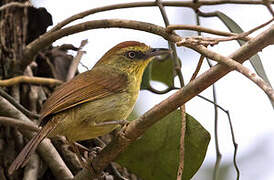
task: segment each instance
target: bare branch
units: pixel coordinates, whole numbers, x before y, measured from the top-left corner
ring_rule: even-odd
[[[118,9],[129,8],[142,7],[146,7],[157,6],[157,3],[156,5],[154,0],[149,2],[140,2],[124,3],[105,6],[92,9],[88,10],[72,16],[59,23],[49,31],[52,32],[60,29],[66,25],[74,21],[85,17],[89,15],[101,12]],[[198,0],[200,1],[194,3],[192,0],[188,1],[163,1],[162,4],[164,6],[184,7],[188,7],[195,10],[202,6],[216,5],[225,4],[241,4],[260,5],[264,5],[264,2],[261,0]],[[274,2],[273,0],[269,0],[269,1],[272,5]]]
[[[205,56],[201,55],[198,62],[197,66],[191,78],[191,81],[195,79],[199,72],[201,68],[204,58],[204,57]]]
[[[27,83],[39,85],[52,85],[54,86],[62,84],[62,81],[56,79],[48,78],[37,77],[21,76],[17,76],[9,79],[1,80],[0,81],[0,86],[6,86],[4,87],[13,86],[22,83]]]
[[[178,57],[176,48],[174,42],[168,42],[169,46],[172,50],[173,51],[172,54],[173,57],[172,58],[174,62],[174,68],[176,73],[179,78],[180,84],[182,88],[184,85],[184,80],[183,75],[181,71],[181,67]],[[168,19],[167,14],[161,0],[157,0],[155,1],[160,10],[162,16],[166,27],[168,27],[170,24]]]
[[[197,45],[192,43],[192,41],[184,40],[181,41],[176,44],[179,46],[183,46],[188,47],[202,54],[207,57],[220,63],[222,63],[226,65],[230,68],[234,70],[234,69],[244,75],[260,87],[268,96],[271,100],[272,101],[274,102],[274,91],[271,86],[266,83],[263,79],[256,74],[252,72],[247,68],[238,62],[228,57],[222,56],[222,55],[208,49],[202,45]],[[272,27],[274,28],[274,24]]]
[[[83,55],[86,52],[81,50],[87,43],[89,41],[86,39],[87,40],[83,40],[81,43],[80,48],[79,46],[78,51],[76,55],[71,63],[70,67],[69,68],[67,76],[66,81],[68,81],[73,78],[77,70],[77,68]]]
[[[241,33],[233,36],[231,36],[227,38],[212,38],[213,44],[216,44],[220,42],[227,41],[235,40],[239,39],[243,39],[254,32],[264,27],[270,23],[274,20],[274,18],[270,19],[272,20],[267,21],[267,22],[260,25],[246,32]],[[203,40],[206,41],[206,40],[207,39]]]
[[[24,59],[21,63],[21,69],[25,69],[28,64],[32,61],[34,55],[40,50],[48,46],[55,41],[65,36],[92,29],[105,28],[126,28],[144,31],[159,35],[168,40],[172,42],[176,42],[180,40],[182,38],[180,37],[174,33],[171,34],[166,32],[165,28],[162,27],[154,24],[137,21],[130,20],[112,19],[105,19],[103,20],[97,20],[89,21],[75,25],[64,28],[53,32],[44,34],[34,41],[32,43],[28,44],[24,51]]]
[[[36,132],[39,131],[39,128],[32,123],[30,122],[24,121],[17,119],[9,117],[4,117],[0,116],[0,124],[4,124],[4,125],[16,127],[25,131],[25,130],[28,131],[32,131]]]
[[[224,36],[237,36],[238,34],[222,31],[217,30],[204,27],[192,25],[170,25],[166,28],[167,30],[167,32],[171,32],[173,30],[191,30],[199,32],[203,32],[217,35]],[[250,40],[252,38],[248,37],[245,37],[246,36],[242,37],[239,37],[239,39],[246,41]]]

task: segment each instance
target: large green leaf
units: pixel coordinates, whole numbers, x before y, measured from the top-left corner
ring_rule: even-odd
[[[270,81],[269,81],[264,69],[260,58],[258,55],[259,54],[256,54],[250,58],[250,61],[254,69],[259,76],[266,82],[271,86]],[[229,17],[223,13],[218,11],[217,14],[218,18],[226,25],[231,32],[236,33],[242,33],[243,31],[241,27],[234,21]],[[245,42],[241,40],[237,40],[240,45],[242,46]],[[273,102],[270,100],[272,104],[272,105],[274,109],[274,102]]]
[[[127,168],[132,172],[136,174],[144,180],[171,180],[176,179],[179,159],[181,128],[181,112],[178,110],[170,114],[152,127],[138,140],[129,146],[126,151],[119,156],[116,161]],[[185,144],[185,160],[183,176],[183,180],[188,180],[195,174],[201,165],[204,159],[210,139],[210,135],[194,118],[189,115],[186,116],[187,121],[186,125]]]

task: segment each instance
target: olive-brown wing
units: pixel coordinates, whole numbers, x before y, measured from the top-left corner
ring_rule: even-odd
[[[119,73],[111,69],[101,68],[93,68],[92,70],[82,73],[77,76],[70,81],[65,83],[58,88],[47,100],[43,106],[40,119],[42,119],[41,125],[44,125],[48,120],[45,118],[48,116],[68,109],[83,103],[97,100],[116,93],[126,90],[128,82],[127,76],[123,73]]]

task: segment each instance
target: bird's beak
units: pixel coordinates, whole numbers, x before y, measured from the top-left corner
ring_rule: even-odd
[[[152,48],[148,51],[147,52],[146,54],[147,58],[148,58],[160,55],[167,54],[171,54],[172,52],[173,51],[165,48]]]

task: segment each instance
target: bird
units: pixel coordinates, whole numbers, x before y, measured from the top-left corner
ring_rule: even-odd
[[[121,120],[125,120],[132,111],[139,93],[142,77],[145,69],[149,63],[155,56],[170,53],[170,50],[163,48],[153,48],[143,43],[135,41],[126,41],[118,44],[105,53],[99,61],[94,66],[91,70],[79,74],[69,81],[64,83],[58,87],[46,101],[43,105],[40,115],[41,124],[42,128],[25,146],[9,167],[8,173],[11,174],[20,167],[24,167],[33,153],[44,138],[58,136],[65,136],[68,142],[73,142],[95,138],[108,133],[120,126]]]

